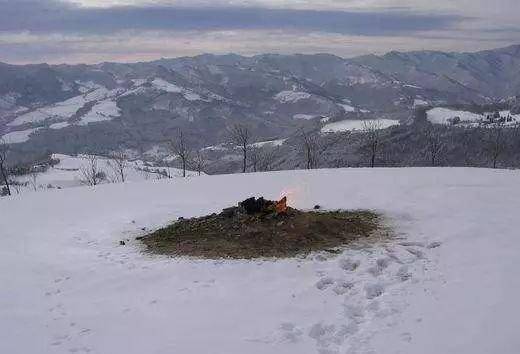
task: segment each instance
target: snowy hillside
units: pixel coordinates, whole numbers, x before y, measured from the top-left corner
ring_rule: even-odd
[[[320,130],[324,133],[333,133],[347,131],[364,131],[368,129],[386,129],[390,127],[395,126],[400,124],[398,120],[382,119],[377,119],[375,120],[345,120],[327,124]]]
[[[138,182],[127,184],[112,184],[22,195],[0,199],[0,353],[139,353],[225,354],[309,353],[518,354],[520,320],[518,304],[520,253],[518,210],[520,206],[520,174],[514,170],[446,169],[356,169],[300,171]],[[359,245],[338,255],[316,254],[303,259],[250,261],[209,261],[165,258],[145,254],[135,237],[181,217],[199,216],[215,212],[253,194],[272,198],[287,195],[291,206],[310,209],[317,203],[326,208],[368,208],[381,211],[395,231],[397,238],[371,247]],[[130,240],[125,247],[118,244],[122,239]]]
[[[499,116],[494,117],[495,112],[488,112],[480,114],[467,111],[455,110],[439,107],[427,111],[427,119],[434,124],[462,124],[468,126],[482,124],[488,122],[492,119],[497,123],[501,118],[505,126],[516,126],[520,120],[520,114],[512,114],[510,110],[505,110],[497,112]]]
[[[37,190],[57,188],[59,189],[80,186],[84,184],[82,170],[89,167],[89,161],[87,156],[81,155],[77,157],[59,154],[53,154],[52,159],[59,162],[44,172],[33,175],[18,176],[16,181],[26,186],[21,188],[21,192]],[[126,182],[134,182],[172,177],[182,177],[182,170],[176,168],[164,167],[153,167],[140,160],[134,160],[124,162],[124,178]],[[100,183],[117,183],[122,182],[113,160],[102,157],[97,157],[96,164],[98,171],[104,174],[106,178]],[[196,176],[197,172],[187,171],[187,177]]]

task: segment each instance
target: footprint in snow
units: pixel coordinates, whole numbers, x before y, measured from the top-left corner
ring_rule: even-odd
[[[388,257],[389,258],[381,258],[376,261],[376,265],[372,267],[371,266],[368,270],[369,273],[376,277],[382,274],[382,273],[390,264],[392,260]]]
[[[292,323],[284,323],[280,325],[280,329],[282,337],[282,341],[286,341],[291,343],[295,343],[299,341],[299,340],[303,334],[303,331]]]
[[[365,287],[365,291],[366,297],[368,299],[373,299],[380,296],[384,294],[384,289],[383,285],[377,283],[375,284],[366,285]]]
[[[425,247],[425,243],[421,242],[400,242],[399,245],[406,247],[419,247],[423,248]]]
[[[440,247],[443,244],[440,242],[434,242],[430,243],[427,247],[428,249],[432,249]]]
[[[400,267],[396,274],[397,277],[403,282],[408,280],[411,279],[412,275],[412,274],[409,269],[408,266],[403,266],[401,267]]]
[[[333,279],[329,277],[327,277],[320,279],[316,284],[316,288],[320,290],[324,290],[326,289],[333,284],[334,284],[334,279]]]
[[[412,337],[411,333],[407,332],[403,333],[400,336],[403,341],[410,343],[412,341]]]
[[[343,295],[348,292],[348,291],[354,287],[354,284],[350,282],[344,281],[339,281],[333,289],[334,292],[338,295]]]
[[[406,249],[409,253],[413,255],[419,259],[421,259],[425,257],[423,252],[420,250],[413,248],[406,248]]]
[[[340,259],[339,264],[340,268],[346,271],[355,271],[360,265],[360,261],[347,258],[348,259]]]

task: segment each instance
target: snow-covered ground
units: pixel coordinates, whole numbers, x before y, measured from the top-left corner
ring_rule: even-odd
[[[278,140],[273,140],[257,142],[249,145],[252,147],[260,148],[265,147],[278,147],[283,145],[287,139],[276,139]]]
[[[92,107],[92,109],[85,115],[81,119],[78,125],[87,125],[93,123],[112,120],[112,119],[121,115],[121,111],[117,106],[116,100],[106,99],[108,100],[101,101]]]
[[[518,306],[520,249],[518,210],[520,206],[520,174],[514,170],[444,169],[360,169],[293,171],[114,184],[28,194],[0,199],[0,353],[158,353],[224,353],[228,354],[307,353],[514,354],[520,346],[520,311]],[[293,260],[215,261],[165,258],[145,254],[135,237],[180,217],[198,216],[217,211],[253,194],[275,198],[286,194],[292,206],[311,209],[317,202],[326,208],[368,208],[381,211],[395,231],[396,239],[369,247],[361,244],[338,255],[320,254]],[[119,247],[122,239],[133,240]]]
[[[399,125],[399,121],[395,120],[385,119],[379,119],[375,120],[345,120],[331,123],[327,124],[320,130],[324,133],[332,133],[348,131],[364,131],[367,126],[374,127],[380,129],[386,129],[392,126]]]
[[[295,103],[301,100],[303,100],[308,99],[312,97],[309,93],[305,92],[295,91],[283,91],[278,93],[278,94],[274,96],[274,99],[282,103]]]
[[[48,119],[66,120],[70,118],[81,108],[86,104],[90,102],[93,102],[116,96],[117,94],[121,93],[120,90],[109,90],[105,87],[94,84],[90,84],[85,87],[85,93],[83,94],[52,105],[43,107],[21,115],[7,125],[10,126],[17,126],[29,123],[37,123],[42,122]]]
[[[29,129],[20,131],[16,131],[6,134],[1,137],[3,141],[4,141],[8,144],[12,144],[21,143],[25,142],[29,140],[31,135],[37,131],[39,130],[39,128],[35,128],[33,129]]]
[[[319,116],[320,115],[312,114],[295,114],[294,116],[293,114],[293,119],[307,120],[311,120]]]
[[[339,104],[339,106],[341,106],[345,111],[346,112],[355,112],[356,110],[356,108],[348,104]]]
[[[470,124],[483,122],[486,119],[487,115],[493,115],[493,113],[491,112],[480,114],[467,111],[455,110],[447,108],[437,107],[432,109],[427,112],[427,118],[431,123],[438,124],[451,124],[451,123],[455,117],[459,117],[462,124],[463,123]],[[516,115],[512,114],[509,110],[499,111],[501,117],[508,118],[506,117],[511,117],[513,120],[504,124],[508,125],[516,125],[520,120],[520,114]]]
[[[77,187],[83,185],[81,169],[89,167],[89,161],[84,155],[75,156],[71,156],[59,154],[53,154],[53,159],[60,160],[58,164],[51,167],[45,172],[37,174],[35,180],[33,175],[20,176],[15,179],[19,182],[28,184],[19,191],[23,192],[55,188],[62,188]],[[125,171],[125,181],[134,182],[171,177],[178,177],[182,176],[182,170],[176,168],[162,167],[155,167],[147,166],[142,160],[135,160],[126,162]],[[114,182],[115,183],[120,182],[119,176],[114,168],[114,161],[103,157],[98,157],[97,164],[97,169],[105,174],[107,178],[104,183]],[[187,171],[187,176],[194,176],[198,173],[191,171]]]

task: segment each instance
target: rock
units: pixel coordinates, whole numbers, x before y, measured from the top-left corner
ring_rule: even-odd
[[[125,246],[126,244],[126,242],[122,240],[119,242],[120,246]]]
[[[315,205],[314,208],[314,210],[320,210],[321,208],[321,206],[319,205]]]

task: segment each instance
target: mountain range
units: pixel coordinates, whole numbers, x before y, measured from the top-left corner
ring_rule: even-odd
[[[270,54],[247,57],[236,55],[204,55],[137,63],[103,63],[95,65],[20,65],[0,64],[0,136],[13,145],[19,157],[49,151],[57,153],[103,153],[123,147],[140,155],[162,146],[172,139],[179,127],[198,149],[227,141],[229,127],[236,123],[248,124],[257,141],[285,138],[305,127],[315,127],[334,121],[382,118],[411,123],[414,118],[414,110],[419,106],[477,106],[508,103],[515,107],[520,90],[520,44],[506,48],[470,53],[448,53],[432,51],[393,52],[380,56],[370,55],[347,59],[328,54],[302,55],[278,55]]]

